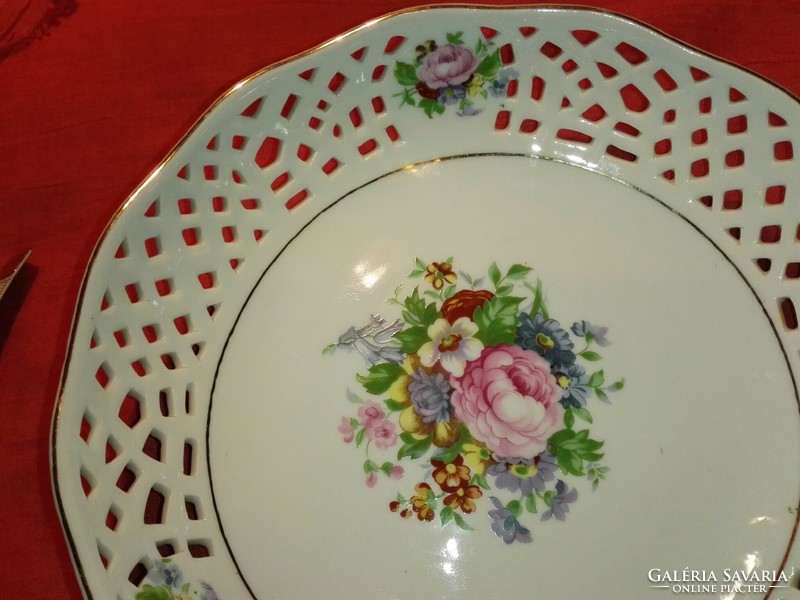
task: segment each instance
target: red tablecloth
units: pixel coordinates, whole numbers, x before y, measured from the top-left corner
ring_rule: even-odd
[[[381,14],[417,4],[412,0],[296,0],[292,2],[254,0],[143,2],[82,2],[78,0],[12,0],[0,3],[0,262],[26,248],[34,250],[27,267],[0,307],[0,597],[80,598],[52,498],[48,453],[52,413],[81,278],[94,245],[110,217],[127,196],[222,92],[263,66],[302,51]],[[605,0],[594,5],[635,17],[681,40],[746,67],[800,95],[800,50],[795,39],[800,20],[800,3],[746,0]]]

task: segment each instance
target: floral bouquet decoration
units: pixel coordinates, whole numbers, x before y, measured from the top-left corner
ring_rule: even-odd
[[[472,49],[462,39],[463,32],[446,34],[447,43],[440,46],[432,39],[416,47],[414,63],[397,61],[394,70],[395,79],[404,88],[398,94],[402,105],[418,106],[430,118],[444,113],[447,106],[455,105],[460,116],[471,116],[481,111],[478,101],[484,102],[488,97],[502,98],[507,95],[509,83],[517,79],[520,73],[511,68],[503,68],[500,51],[493,42],[479,39]]]
[[[401,299],[402,284],[386,303],[399,309],[401,317],[390,323],[375,314],[362,328],[351,327],[324,351],[358,350],[369,367],[355,377],[363,392],[348,391],[349,400],[358,405],[356,416],[342,416],[339,429],[344,441],[364,450],[366,484],[373,488],[381,475],[396,480],[405,479],[411,462],[420,466],[412,492],[397,494],[389,503],[389,509],[404,518],[415,516],[421,522],[451,523],[463,530],[473,530],[471,518],[486,497],[491,530],[506,543],[533,541],[523,516],[538,515],[540,520],[564,520],[578,492],[568,484],[567,476],[590,478],[594,489],[609,471],[601,464],[603,441],[593,440],[587,427],[594,421],[587,407],[590,400],[608,401],[608,395],[623,388],[623,379],[607,385],[603,370],[587,371],[586,365],[602,359],[593,346],[607,347],[606,328],[596,327],[585,321],[575,322],[567,332],[548,312],[540,279],[532,282],[532,268],[513,263],[504,273],[494,262],[488,270],[488,288],[483,287],[485,278],[454,271],[451,259],[428,264],[418,259],[409,279],[420,280],[407,297]]]

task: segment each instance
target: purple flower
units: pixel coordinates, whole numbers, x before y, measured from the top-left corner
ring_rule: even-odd
[[[442,373],[430,374],[421,368],[411,375],[411,381],[408,386],[410,397],[416,413],[420,415],[424,423],[443,422],[449,422],[452,409],[450,398],[452,387]]]
[[[422,63],[418,68],[416,73],[419,80],[423,82],[432,89],[436,89],[463,84],[473,73],[479,65],[479,58],[467,47],[448,44],[434,49],[424,57]]]
[[[561,479],[556,483],[555,495],[551,498],[550,508],[541,515],[541,521],[549,520],[554,516],[557,520],[564,521],[566,513],[569,512],[569,504],[575,501],[578,495],[577,490],[568,488],[566,484]]]
[[[495,477],[494,484],[499,489],[505,489],[512,492],[520,492],[525,496],[529,496],[535,491],[544,492],[547,482],[552,481],[557,467],[556,457],[546,450],[534,459],[525,459],[494,456],[499,462],[490,466],[487,470],[487,475]]]
[[[562,406],[566,409],[571,407],[576,408],[581,408],[586,406],[590,390],[588,383],[589,379],[584,368],[576,363],[559,372],[555,372],[555,376],[558,383],[564,390],[564,394],[560,402]]]
[[[591,339],[596,342],[599,346],[604,347],[608,346],[611,342],[606,339],[606,335],[608,331],[608,327],[602,327],[594,326],[589,322],[584,320],[579,322],[574,323],[571,329],[576,336],[583,337],[587,337],[591,336]]]
[[[541,313],[536,313],[533,319],[526,313],[520,313],[520,324],[517,330],[516,344],[527,350],[532,350],[547,360],[554,369],[564,369],[575,362],[576,357],[573,351],[574,345],[566,331],[561,328],[558,321],[551,319],[545,319]]]
[[[532,537],[529,530],[521,525],[511,510],[504,507],[498,498],[493,496],[489,498],[495,509],[487,511],[492,520],[491,527],[492,531],[508,545],[516,541],[522,543],[532,543]]]

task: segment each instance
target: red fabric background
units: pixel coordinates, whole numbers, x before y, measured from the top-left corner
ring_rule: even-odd
[[[29,264],[0,306],[0,591],[1,596],[32,598],[80,598],[52,498],[48,458],[51,418],[80,282],[92,249],[111,215],[214,100],[237,81],[268,64],[307,49],[386,12],[417,5],[409,0],[297,0],[290,2],[255,0],[143,2],[93,2],[55,0],[37,3],[41,23],[15,18],[26,2],[0,2],[0,262],[26,248],[34,250]],[[635,17],[679,39],[749,68],[800,95],[800,50],[795,40],[800,20],[800,3],[729,0],[604,0],[594,4]]]

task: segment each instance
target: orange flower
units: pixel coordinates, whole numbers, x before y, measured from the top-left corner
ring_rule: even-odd
[[[445,497],[443,501],[445,505],[452,509],[460,508],[465,513],[469,514],[476,510],[476,505],[473,500],[482,497],[482,492],[478,486],[472,485],[468,485],[457,488],[449,495]]]
[[[431,463],[434,468],[433,475],[434,480],[438,483],[443,491],[452,492],[461,487],[470,480],[470,471],[469,467],[463,464],[463,458],[460,454],[451,462],[446,464],[442,461],[432,460]]]
[[[410,499],[413,511],[417,514],[418,521],[432,521],[435,515],[435,512],[431,506],[429,500],[434,495],[429,485],[425,483],[420,483],[415,486],[417,494]]]
[[[458,276],[453,272],[451,263],[445,262],[434,262],[427,266],[426,273],[424,277],[424,280],[432,285],[435,290],[441,290],[443,287],[445,282],[449,284],[454,284]]]

